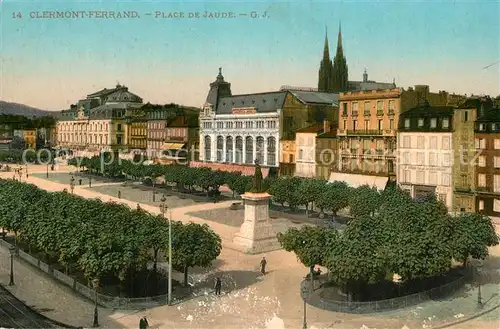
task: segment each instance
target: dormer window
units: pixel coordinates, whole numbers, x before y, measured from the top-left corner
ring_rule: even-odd
[[[430,121],[430,128],[436,128],[437,126],[437,120],[436,118],[432,118]]]
[[[418,121],[418,127],[423,127],[424,125],[424,119],[423,118],[419,118]]]
[[[485,124],[484,123],[480,123],[479,125],[479,129],[480,131],[484,131],[485,129]]]
[[[442,128],[444,129],[448,129],[449,127],[449,119],[447,118],[443,118],[442,124]]]
[[[410,128],[410,119],[405,119],[404,122],[404,127],[406,128]]]

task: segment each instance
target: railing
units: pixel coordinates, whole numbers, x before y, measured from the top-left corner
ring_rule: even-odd
[[[370,116],[371,114],[369,110],[365,110],[363,114],[365,115],[363,116]]]
[[[379,116],[383,116],[384,114],[383,110],[377,110],[376,115]]]
[[[347,134],[352,135],[382,135],[382,130],[347,130]]]
[[[95,298],[95,291],[91,288],[80,283],[75,279],[59,271],[21,250],[18,250],[17,255],[21,259],[44,272],[53,278],[67,286],[73,290],[93,301]],[[149,297],[137,298],[129,298],[109,296],[103,294],[97,293],[97,298],[98,304],[106,308],[123,309],[134,309],[149,308],[153,306],[158,306],[166,304],[167,300],[167,294]],[[11,244],[4,240],[0,239],[0,246],[6,248],[10,248]],[[173,295],[172,299],[175,304],[181,300]]]
[[[302,281],[301,286],[301,296],[307,303],[316,307],[330,311],[336,312],[360,314],[378,312],[408,307],[418,304],[425,301],[438,299],[452,294],[465,285],[466,282],[471,279],[475,268],[471,266],[463,270],[461,277],[448,283],[426,291],[390,299],[364,302],[357,302],[337,300],[325,297],[322,293],[319,293],[319,297],[311,298],[310,282],[306,280]]]
[[[388,111],[388,115],[394,115],[395,114],[394,109],[389,109]]]

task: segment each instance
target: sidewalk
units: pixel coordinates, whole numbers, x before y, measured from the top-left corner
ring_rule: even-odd
[[[297,261],[294,254],[283,251],[277,251],[266,254],[270,273],[263,277],[255,275],[262,255],[246,255],[227,248],[237,228],[190,216],[185,213],[230,206],[231,202],[196,204],[188,207],[172,209],[173,220],[190,221],[209,224],[222,238],[224,248],[210,273],[223,273],[223,296],[217,297],[208,293],[175,306],[163,306],[136,313],[100,309],[102,328],[136,328],[142,314],[147,315],[151,327],[162,328],[265,328],[274,329],[302,327],[303,305],[299,295],[299,283],[308,270]],[[372,328],[401,329],[405,324],[410,329],[435,327],[453,321],[467,318],[477,313],[477,287],[468,287],[456,298],[424,303],[415,307],[371,315],[360,315],[328,312],[307,305],[307,320],[309,327],[343,329]],[[88,326],[92,324],[93,314],[93,304],[61,285],[57,284],[36,269],[15,261],[16,284],[11,290],[16,296],[33,306],[49,317],[68,324]],[[494,297],[486,304],[484,309],[490,308],[500,301],[494,294],[498,293],[500,248],[492,250],[492,257],[484,262],[484,272],[489,274],[484,279],[482,290],[484,300]],[[74,193],[89,198],[100,198],[104,201],[113,200],[135,208],[137,203],[104,195],[77,186]],[[66,186],[34,177],[27,181],[50,191],[60,191]],[[488,329],[497,323],[487,315],[467,323],[469,328]],[[2,264],[8,264],[7,251],[0,249],[0,282],[8,283],[7,267]],[[141,204],[142,208],[153,213],[160,213],[157,207]]]

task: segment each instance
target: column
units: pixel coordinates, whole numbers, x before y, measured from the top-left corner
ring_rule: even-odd
[[[275,137],[275,166],[280,167],[280,153],[281,155],[280,143],[279,134],[273,137]]]
[[[236,137],[238,136],[233,136],[232,140],[233,146],[233,158],[232,156],[233,161],[231,162],[236,163]]]

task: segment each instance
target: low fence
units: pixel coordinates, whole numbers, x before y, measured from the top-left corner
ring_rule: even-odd
[[[95,302],[96,294],[92,286],[87,286],[80,283],[75,279],[59,271],[21,250],[18,249],[17,256],[24,261],[46,273],[52,278],[68,287],[72,290],[89,299]],[[167,303],[167,295],[162,295],[150,297],[136,298],[129,298],[109,296],[97,293],[97,303],[103,307],[114,309],[137,309],[146,308],[163,305]],[[9,249],[11,244],[0,238],[0,246]],[[174,302],[178,302],[178,300],[172,297]]]
[[[472,278],[475,267],[469,266],[464,271],[461,277],[448,283],[432,289],[409,295],[389,299],[365,302],[353,302],[337,300],[325,298],[320,294],[315,295],[311,295],[310,288],[310,281],[306,280],[302,281],[301,286],[301,298],[311,305],[326,310],[336,312],[360,314],[382,312],[412,306],[429,300],[441,298],[452,294],[464,286],[466,282]]]

